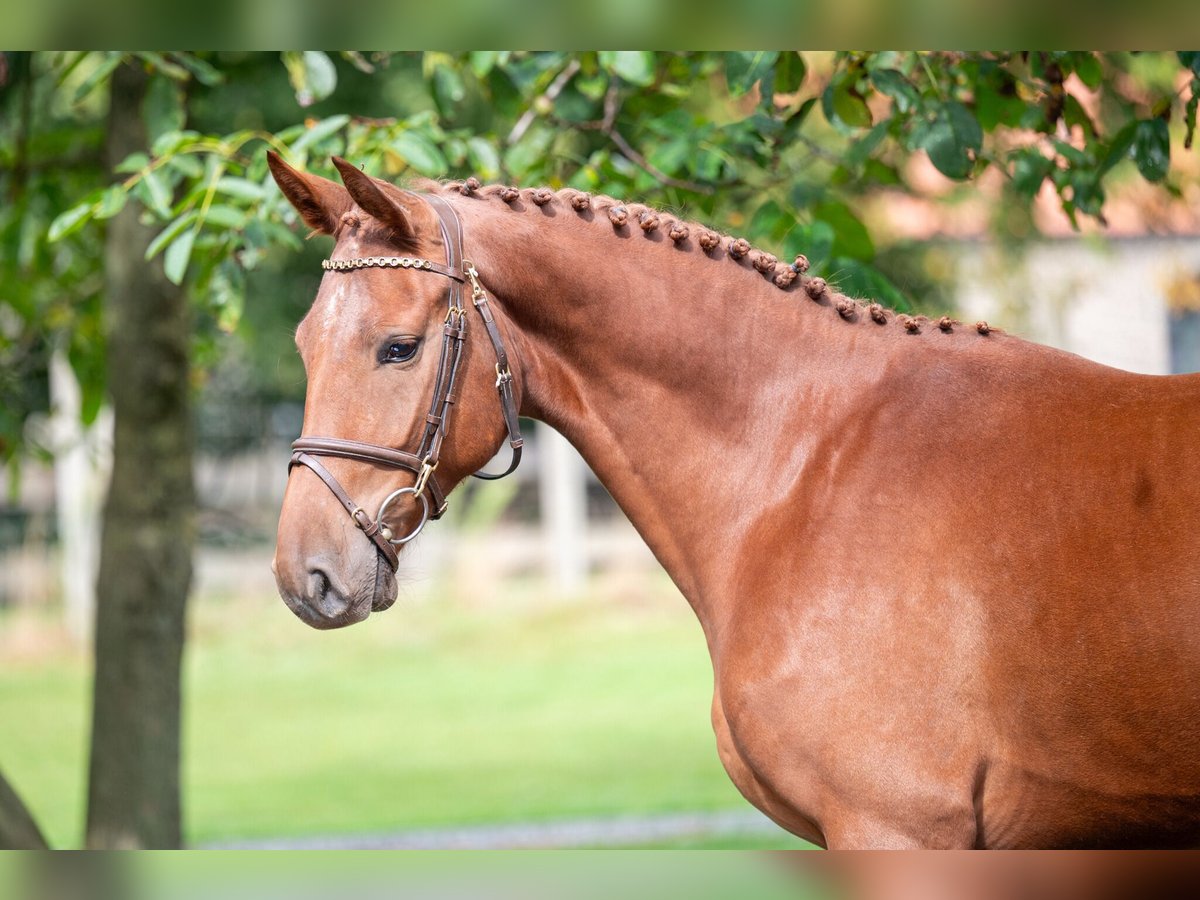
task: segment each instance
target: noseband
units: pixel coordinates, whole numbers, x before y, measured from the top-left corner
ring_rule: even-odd
[[[420,442],[415,453],[346,439],[303,436],[293,443],[289,471],[298,464],[308,467],[325,483],[354,521],[385,557],[394,571],[398,566],[397,548],[416,537],[429,519],[439,519],[446,509],[446,497],[434,474],[449,425],[457,376],[466,335],[466,313],[463,304],[463,286],[469,279],[472,290],[472,304],[479,312],[496,355],[496,384],[512,454],[507,470],[494,474],[477,471],[474,476],[491,481],[505,476],[518,468],[523,446],[507,353],[474,265],[463,258],[461,224],[452,207],[440,197],[425,194],[424,198],[437,213],[447,256],[446,265],[414,257],[368,257],[322,261],[323,270],[344,271],[373,267],[414,269],[442,275],[451,280],[442,343],[432,399]],[[384,499],[374,520],[350,497],[317,456],[336,456],[410,471],[416,476],[414,484],[396,489]],[[408,534],[397,538],[383,520],[390,505],[406,496],[421,507],[421,520]]]

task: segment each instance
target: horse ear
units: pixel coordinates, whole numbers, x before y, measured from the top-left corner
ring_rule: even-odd
[[[281,157],[272,151],[267,151],[268,164],[275,181],[285,196],[309,226],[321,233],[332,235],[343,214],[349,210],[351,203],[349,195],[344,187],[322,177],[299,172],[283,161]]]
[[[345,160],[339,157],[333,157],[332,161],[339,172],[346,187],[355,203],[372,216],[387,225],[392,229],[394,239],[401,243],[415,244],[416,234],[409,212],[396,200],[384,192],[377,181]]]

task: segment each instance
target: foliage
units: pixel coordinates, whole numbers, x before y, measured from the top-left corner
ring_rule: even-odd
[[[4,193],[25,199],[0,213],[6,289],[0,299],[0,348],[5,370],[0,455],[13,452],[27,411],[46,405],[39,388],[47,343],[67,343],[89,390],[91,411],[102,397],[102,359],[96,326],[98,249],[96,225],[133,199],[160,225],[150,252],[174,282],[187,282],[204,312],[199,333],[236,330],[243,317],[248,283],[276,245],[296,248],[295,217],[268,179],[263,150],[273,146],[295,165],[329,173],[328,156],[340,154],[385,177],[477,175],[484,180],[571,187],[646,200],[740,234],[786,258],[802,251],[845,291],[908,306],[877,257],[876,243],[857,210],[870,192],[912,190],[912,160],[925,156],[950,182],[969,182],[991,168],[1003,173],[1007,201],[1028,208],[1039,191],[1054,190],[1069,218],[1103,219],[1106,187],[1130,169],[1172,191],[1171,143],[1190,147],[1200,92],[1200,53],[986,52],[690,52],[610,51],[574,53],[497,51],[372,54],[303,52],[266,55],[100,52],[35,55],[29,76],[3,91],[0,101],[25,113],[5,116],[0,143]],[[145,65],[155,76],[144,113],[152,143],[117,166],[118,180],[109,185],[98,159],[102,87],[120,64]],[[37,102],[22,108],[22,91],[32,91]]]

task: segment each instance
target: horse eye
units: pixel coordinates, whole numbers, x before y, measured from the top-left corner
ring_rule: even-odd
[[[409,361],[415,354],[418,347],[418,340],[391,340],[383,349],[381,361],[387,363],[396,363]]]

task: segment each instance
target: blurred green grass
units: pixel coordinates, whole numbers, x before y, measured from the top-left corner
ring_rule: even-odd
[[[748,808],[720,766],[709,721],[712,675],[702,631],[686,604],[665,579],[597,588],[581,599],[562,600],[536,582],[507,584],[482,601],[434,589],[402,598],[393,609],[345,631],[316,633],[297,621],[276,598],[201,598],[193,604],[185,669],[184,797],[186,838],[191,845],[248,838],[401,831],[405,829],[627,814]],[[89,682],[83,654],[49,642],[50,648],[0,661],[0,765],[26,799],[55,847],[78,846],[83,822]],[[728,846],[798,847],[801,841],[733,836]],[[0,628],[37,629],[8,615]],[[722,839],[704,838],[680,846],[724,846]]]

